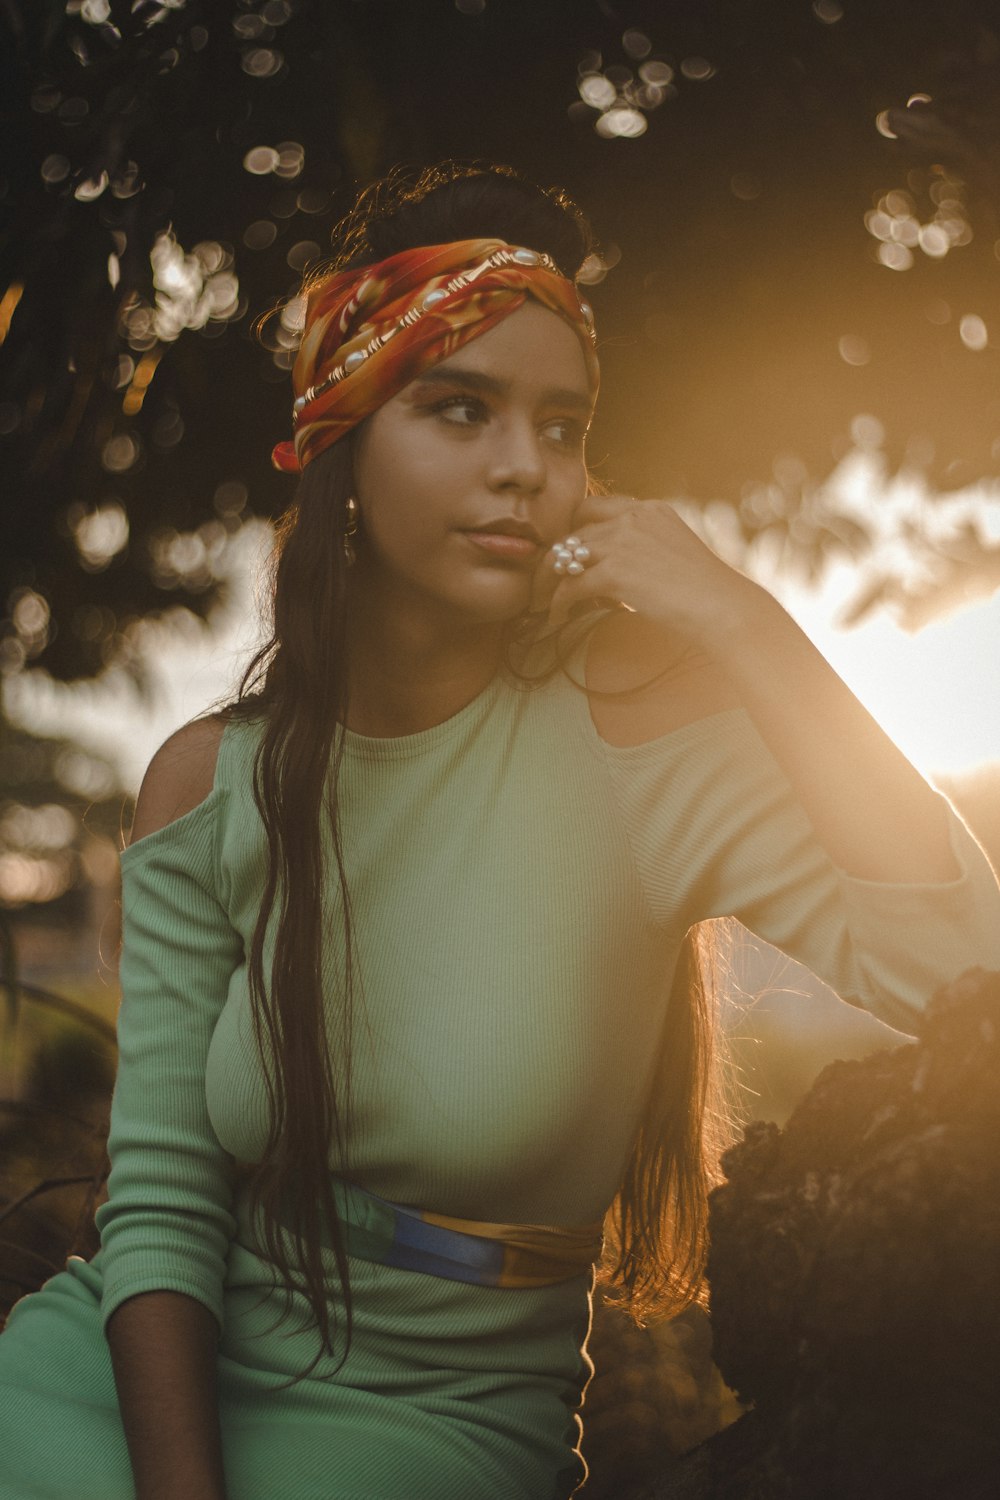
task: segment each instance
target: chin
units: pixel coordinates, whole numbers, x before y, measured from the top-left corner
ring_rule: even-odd
[[[483,588],[463,601],[462,612],[482,625],[500,625],[509,623],[521,617],[530,608],[531,590],[530,578],[509,581],[505,588],[491,589]]]

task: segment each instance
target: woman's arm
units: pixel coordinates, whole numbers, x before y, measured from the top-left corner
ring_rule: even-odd
[[[207,1176],[201,1191],[209,1191],[208,1143],[201,1140],[205,1125],[186,1117],[185,1072],[195,1098],[204,1094],[204,1040],[227,972],[221,917],[183,866],[195,858],[191,850],[172,867],[169,858],[148,847],[144,862],[160,859],[166,890],[162,902],[140,889],[130,896],[148,907],[148,917],[130,907],[123,970],[122,1063],[116,1088],[117,1118],[113,1117],[111,1198],[104,1214],[105,1257],[114,1260],[117,1236],[139,1240],[130,1253],[142,1258],[113,1294],[124,1297],[107,1318],[106,1330],[138,1500],[226,1500],[216,1382],[219,1329],[218,1315],[195,1295],[155,1287],[159,1276],[199,1286],[207,1274],[199,1267],[174,1269],[168,1258],[179,1250],[168,1239],[159,1251],[160,1236],[169,1236],[170,1191],[162,1192],[160,1179],[185,1197],[181,1220],[196,1223],[198,1176]],[[204,802],[212,789],[222,725],[201,720],[182,729],[154,757],[140,790],[130,845],[157,833]],[[173,995],[183,985],[171,967],[184,956],[197,972],[190,982],[196,990],[203,975],[205,994],[197,1012],[177,1005]],[[127,1296],[130,1278],[150,1287]],[[176,1065],[188,1046],[192,1055],[186,1071]],[[183,1174],[191,1171],[191,1185],[183,1186]],[[186,1262],[192,1252],[179,1249]]]
[[[703,629],[702,643],[721,667],[768,748],[783,769],[830,859],[848,875],[873,882],[942,883],[958,879],[961,874],[949,844],[945,803],[876,722],[782,606],[762,588],[735,574],[739,585],[720,601]]]
[[[667,502],[592,496],[578,516],[577,531],[590,548],[593,560],[582,575],[557,583],[549,611],[555,624],[581,603],[608,597],[621,600],[639,615],[630,632],[648,640],[650,626],[659,636],[665,653],[693,652],[701,663],[684,684],[685,712],[691,720],[727,707],[742,706],[787,776],[829,858],[848,875],[872,881],[930,883],[957,880],[959,871],[950,848],[945,804],[885,733],[778,602],[761,587],[726,564],[701,541]],[[655,736],[657,711],[665,715],[664,733],[676,726],[677,678],[606,711],[612,743],[629,743],[628,717],[640,724],[632,743]],[[588,682],[599,687],[616,675],[600,668],[607,649],[594,653],[596,678],[588,671]],[[630,626],[615,622],[611,632],[623,640]]]
[[[106,1327],[124,1429],[136,1487],[136,1500],[226,1500],[216,1385],[218,1326],[212,1313],[203,1304],[183,1294],[166,1291],[146,1293],[130,1298],[113,1313]]]
[[[622,813],[637,870],[653,916],[676,936],[698,921],[733,916],[767,942],[808,967],[843,998],[864,1007],[898,1030],[913,1034],[933,993],[973,966],[1000,971],[1000,888],[983,852],[944,799],[940,800],[960,877],[946,882],[877,881],[851,875],[834,865],[782,767],[730,687],[707,707],[702,671],[694,664],[670,678],[676,690],[658,696],[659,714],[647,702],[642,725],[614,699],[592,701],[591,707],[611,788]],[[596,674],[587,660],[588,684]]]

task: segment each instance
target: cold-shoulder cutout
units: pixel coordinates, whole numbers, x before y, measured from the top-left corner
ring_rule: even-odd
[[[127,850],[192,812],[207,800],[213,789],[219,749],[227,721],[218,714],[191,721],[169,737],[152,757],[140,788]]]
[[[690,723],[742,706],[740,698],[722,669],[706,654],[664,634],[662,630],[633,613],[617,612],[606,618],[593,632],[587,650],[585,673],[592,722],[601,739],[614,747],[628,747],[658,740]]]

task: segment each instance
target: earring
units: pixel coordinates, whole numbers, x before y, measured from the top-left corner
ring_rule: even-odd
[[[355,562],[356,554],[351,538],[357,534],[358,528],[358,506],[355,498],[352,494],[345,499],[345,521],[342,540],[343,555],[347,566],[351,566]]]

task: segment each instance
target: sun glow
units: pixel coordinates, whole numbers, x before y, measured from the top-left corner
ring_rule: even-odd
[[[832,570],[820,591],[784,588],[782,602],[884,729],[924,774],[963,772],[987,762],[1000,760],[1000,594],[932,623],[916,634],[909,634],[882,612],[852,630],[839,630],[832,624],[843,602],[857,584],[846,568]]]
[[[777,597],[887,732],[924,774],[955,774],[1000,758],[1000,511],[1000,491],[988,482],[948,495],[934,495],[919,475],[887,475],[879,449],[881,429],[871,418],[858,417],[852,427],[856,446],[805,502],[777,485],[746,497],[739,518],[731,505],[719,502],[703,507],[677,501],[678,513],[717,553]],[[855,556],[827,552],[819,577],[807,579],[803,560],[824,531],[840,532],[847,522],[865,534]],[[757,531],[748,543],[744,527],[748,520]]]

